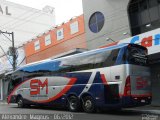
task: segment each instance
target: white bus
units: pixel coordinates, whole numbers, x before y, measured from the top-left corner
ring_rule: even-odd
[[[98,108],[105,108],[112,109],[141,106],[151,104],[151,89],[150,70],[147,65],[147,49],[142,46],[134,44],[121,44],[113,46],[110,47],[97,49],[65,57],[55,59],[51,59],[31,64],[25,66],[20,68],[11,74],[11,77],[8,89],[8,103],[17,103],[19,107],[23,107],[31,105],[62,105],[67,107],[71,111],[78,111],[81,107],[86,112],[94,112]]]

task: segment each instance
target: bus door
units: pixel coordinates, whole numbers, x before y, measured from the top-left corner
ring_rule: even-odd
[[[121,81],[123,78],[123,76],[120,71],[124,71],[122,69],[123,67],[119,65],[115,66],[110,67],[109,71],[110,73],[110,79],[108,79],[108,87],[107,85],[106,90],[109,92],[106,92],[107,100],[108,102],[106,103],[111,104],[116,104],[120,102],[120,99],[119,94],[121,85]]]

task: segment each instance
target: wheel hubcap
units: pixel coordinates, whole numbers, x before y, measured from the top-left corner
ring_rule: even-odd
[[[92,106],[92,102],[89,100],[88,99],[85,103],[85,107],[86,109],[90,109]]]
[[[72,109],[76,109],[75,108],[77,104],[76,105],[76,100],[71,100],[70,104],[70,108]]]
[[[18,102],[18,106],[21,107],[23,103],[22,104],[22,100],[19,100]]]

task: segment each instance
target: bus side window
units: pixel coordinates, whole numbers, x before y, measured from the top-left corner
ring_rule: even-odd
[[[120,49],[114,49],[116,50],[112,50],[110,54],[103,63],[103,67],[109,67],[114,65],[117,59],[118,54]]]
[[[96,63],[94,64],[94,68],[99,68],[103,67],[103,63],[101,61],[100,63]]]
[[[94,68],[93,64],[87,63],[89,64],[83,64],[78,67],[78,70],[84,70],[93,69]]]
[[[116,61],[117,57],[118,56],[114,56],[112,59],[112,61]]]
[[[90,57],[94,56],[92,55],[88,56],[83,56],[77,57],[70,59],[66,59],[68,60],[64,61],[66,65],[64,66],[67,66],[63,68],[59,71],[67,72],[70,72],[84,70],[93,69],[94,67],[94,62],[93,64],[89,58]]]

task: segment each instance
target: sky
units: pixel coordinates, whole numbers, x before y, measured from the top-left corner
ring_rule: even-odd
[[[79,15],[83,14],[82,1],[83,0],[6,0],[8,1],[20,4],[34,8],[42,10],[42,8],[46,6],[47,5],[51,6],[55,8],[55,15],[56,21],[56,25],[66,21],[75,16],[79,16]]]

